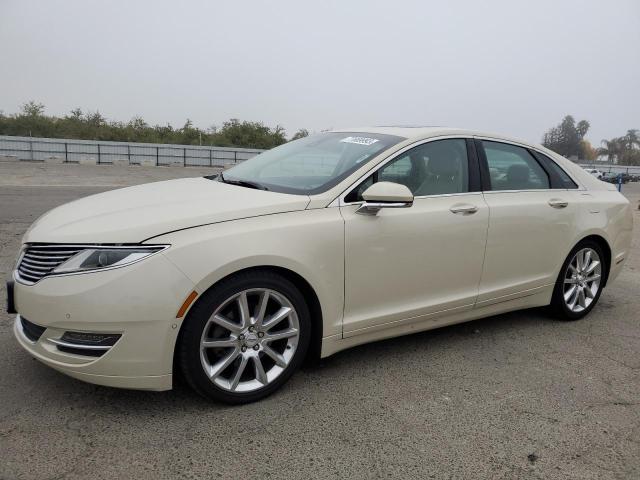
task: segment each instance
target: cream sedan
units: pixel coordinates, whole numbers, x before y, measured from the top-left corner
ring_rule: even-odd
[[[604,287],[618,275],[629,252],[632,229],[631,205],[613,186],[602,182],[569,161],[542,147],[499,136],[454,129],[389,127],[327,132],[301,139],[270,150],[215,177],[173,180],[100,193],[57,208],[38,219],[26,233],[9,289],[9,309],[16,314],[15,337],[32,356],[55,369],[82,380],[108,386],[154,390],[170,389],[178,373],[200,394],[220,402],[241,403],[261,399],[283,385],[307,356],[326,357],[354,345],[530,307],[549,306],[561,320],[581,319],[595,307]]]

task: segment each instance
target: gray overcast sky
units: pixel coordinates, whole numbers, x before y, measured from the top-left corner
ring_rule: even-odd
[[[495,131],[539,142],[545,130],[558,123],[566,113],[591,122],[589,137],[594,144],[640,126],[640,0],[422,1],[320,0],[254,1],[58,1],[0,0],[0,109],[11,114],[30,98],[44,103],[49,114],[63,115],[75,107],[100,111],[110,119],[127,120],[138,114],[149,122],[181,126],[188,116],[199,127],[218,125],[230,118],[262,121],[271,126],[282,124],[290,136],[301,126],[314,131],[332,127],[392,124],[448,125]]]

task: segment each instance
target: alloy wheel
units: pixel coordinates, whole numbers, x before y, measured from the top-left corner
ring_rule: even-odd
[[[298,316],[293,304],[282,294],[270,289],[253,288],[241,291],[226,299],[214,312],[207,321],[200,340],[200,357],[202,366],[206,374],[215,385],[229,392],[251,392],[261,389],[275,380],[287,367],[293,359],[298,343],[300,332]]]
[[[564,276],[563,295],[565,304],[569,310],[575,313],[579,313],[587,309],[592,304],[598,293],[600,287],[602,270],[602,266],[600,258],[597,252],[591,248],[584,248],[575,253],[567,268]]]

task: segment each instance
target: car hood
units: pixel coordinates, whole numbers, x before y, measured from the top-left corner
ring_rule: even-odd
[[[309,201],[308,196],[277,193],[228,184],[203,178],[187,178],[147,184],[115,190],[86,197],[58,207],[43,215],[33,224],[24,236],[24,242],[71,243],[136,243],[167,232],[208,224],[238,219],[305,209]]]

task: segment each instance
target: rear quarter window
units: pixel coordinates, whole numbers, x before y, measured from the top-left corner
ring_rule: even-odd
[[[574,182],[564,169],[553,160],[547,156],[537,151],[533,151],[534,154],[539,161],[544,165],[546,169],[552,173],[555,178],[553,183],[559,183],[559,185],[554,185],[553,188],[577,189],[578,185]],[[591,170],[590,173],[595,170]]]

